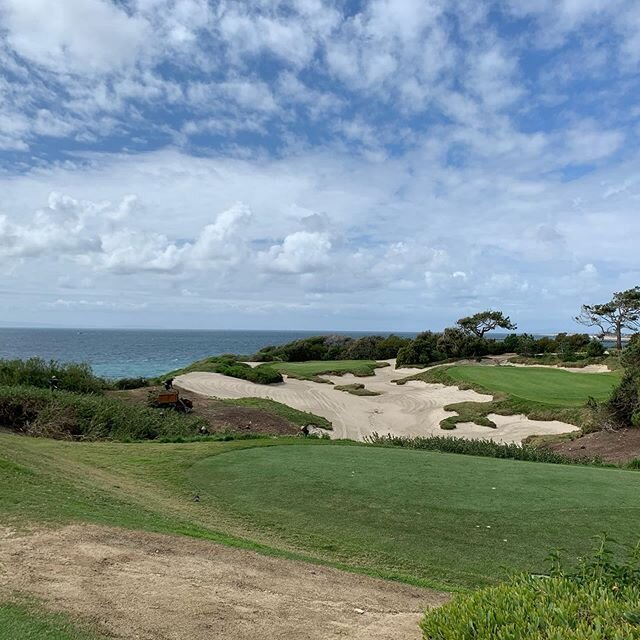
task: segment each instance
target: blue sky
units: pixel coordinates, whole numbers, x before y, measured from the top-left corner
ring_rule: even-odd
[[[0,245],[2,325],[419,330],[452,324],[459,316],[484,308],[504,308],[526,331],[574,329],[571,319],[583,302],[598,302],[639,282],[640,3],[629,0],[505,0],[485,1],[379,0],[339,2],[320,0],[56,0],[0,0]]]

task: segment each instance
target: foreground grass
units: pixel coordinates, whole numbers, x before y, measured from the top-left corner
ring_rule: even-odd
[[[309,412],[299,410],[273,400],[265,398],[249,397],[251,398],[227,399],[219,399],[222,403],[235,406],[240,406],[253,408],[277,415],[300,427],[307,425],[312,425],[327,430],[332,430],[332,423],[328,419]]]
[[[453,590],[496,582],[513,570],[537,570],[551,548],[564,547],[574,557],[590,546],[590,537],[607,528],[622,542],[634,542],[640,518],[637,496],[640,480],[638,472],[510,461],[287,438],[254,441],[171,444],[147,443],[71,443],[0,434],[0,521],[16,528],[84,522],[192,536],[273,555],[312,561],[420,585]],[[198,504],[193,501],[195,492],[202,498]]]
[[[478,365],[453,365],[433,368],[418,374],[396,381],[400,384],[413,380],[457,386],[462,389],[472,389],[480,393],[493,395],[493,402],[464,402],[452,404],[444,408],[449,411],[455,411],[458,415],[445,418],[441,423],[442,429],[453,429],[457,423],[473,422],[482,426],[495,427],[495,423],[488,418],[488,414],[511,415],[523,414],[532,419],[541,420],[557,420],[578,426],[586,430],[590,428],[591,412],[585,407],[590,396],[600,401],[607,399],[619,381],[619,374],[578,374],[557,369]]]
[[[350,373],[356,376],[363,377],[371,376],[375,375],[375,369],[383,367],[390,366],[385,362],[379,362],[371,360],[337,360],[335,361],[280,362],[276,363],[269,363],[268,366],[272,367],[281,373],[290,377],[298,379],[304,379],[325,382],[327,380],[318,379],[319,376],[328,375],[342,375]]]
[[[32,603],[5,602],[0,604],[0,640],[99,640],[99,636],[89,631],[82,629],[66,616],[55,613],[51,613],[37,607]]]

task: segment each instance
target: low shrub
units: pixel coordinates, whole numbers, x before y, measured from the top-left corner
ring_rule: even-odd
[[[421,623],[424,640],[629,640],[640,638],[640,568],[638,548],[629,550],[622,560],[616,562],[614,552],[604,537],[594,554],[574,567],[565,570],[557,554],[552,555],[552,566],[548,576],[519,575],[505,584],[454,597],[453,601],[436,610],[427,613]]]
[[[390,434],[382,435],[375,432],[364,439],[367,443],[377,446],[389,446],[478,456],[559,464],[602,464],[598,458],[570,458],[544,448],[526,444],[504,443],[499,443],[486,439],[471,439],[441,436],[410,437],[406,436],[398,436]]]
[[[0,360],[0,385],[14,386],[25,385],[46,389],[50,387],[50,382],[53,377],[57,378],[58,389],[83,393],[101,393],[108,385],[106,381],[94,375],[89,364],[83,363],[61,363],[54,360],[46,361],[40,358],[32,358],[25,360]]]
[[[0,388],[0,426],[30,435],[64,439],[83,439],[92,440],[111,439],[124,441],[153,439],[164,436],[192,436],[198,433],[200,427],[207,424],[203,419],[178,413],[172,410],[161,410],[129,405],[111,397],[40,389],[33,387],[4,387]]]
[[[118,379],[113,382],[113,388],[117,390],[129,390],[141,388],[146,387],[151,385],[152,383],[149,379],[142,377],[135,377],[133,378],[122,378]]]

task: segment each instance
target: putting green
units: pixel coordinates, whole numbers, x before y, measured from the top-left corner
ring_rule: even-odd
[[[561,406],[582,406],[590,396],[600,401],[606,400],[620,380],[618,375],[611,373],[575,373],[553,368],[501,366],[457,365],[447,368],[447,374],[454,380],[478,385],[490,392],[503,392],[524,399],[545,404]]]
[[[222,502],[223,507],[255,530],[277,535],[289,546],[331,556],[353,566],[373,566],[388,573],[414,576],[436,585],[472,587],[502,579],[512,570],[543,571],[549,551],[564,547],[572,559],[591,548],[594,536],[607,529],[621,542],[636,543],[640,521],[640,474],[630,471],[520,462],[418,451],[350,446],[293,446],[238,450],[200,461],[189,470],[190,480],[205,495],[210,493]]]

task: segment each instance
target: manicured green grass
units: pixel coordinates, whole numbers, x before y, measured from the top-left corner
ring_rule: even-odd
[[[0,604],[0,640],[98,640],[99,636],[95,634],[81,629],[67,617],[63,615],[44,611],[30,604],[9,602]]]
[[[190,470],[190,477],[205,491],[216,491],[225,507],[254,526],[310,551],[325,551],[348,562],[363,563],[452,586],[470,587],[499,580],[514,570],[543,570],[546,556],[553,548],[565,548],[574,559],[591,546],[591,537],[607,529],[620,541],[632,543],[638,539],[640,475],[629,471],[541,464],[415,451],[344,446],[312,447],[291,446],[268,449],[248,449],[201,461]]]
[[[621,542],[633,542],[638,534],[640,474],[633,471],[541,464],[294,438],[177,444],[55,441],[0,434],[0,522],[14,528],[83,522],[197,537],[273,555],[306,560],[426,586],[454,589],[495,582],[514,569],[539,570],[549,550],[564,546],[574,558],[590,547],[590,537],[606,528]]]
[[[448,368],[447,373],[454,380],[479,386],[491,393],[498,392],[506,393],[519,398],[545,404],[557,406],[583,406],[590,396],[602,402],[609,397],[613,389],[619,382],[619,376],[607,373],[580,374],[552,368],[497,366],[456,365]]]
[[[550,368],[477,365],[450,365],[431,368],[423,372],[395,381],[401,385],[411,380],[457,386],[463,389],[470,389],[493,396],[493,401],[485,402],[469,401],[447,405],[444,409],[458,413],[441,420],[442,429],[455,429],[457,423],[473,422],[482,426],[495,427],[495,423],[489,418],[488,414],[511,415],[523,414],[532,419],[541,420],[557,420],[578,426],[586,432],[599,426],[593,424],[593,415],[586,405],[590,396],[600,400],[606,400],[620,380],[619,373],[601,374],[576,373]]]
[[[298,410],[287,405],[270,399],[262,398],[252,397],[250,398],[228,399],[222,399],[221,402],[231,405],[249,407],[258,409],[281,416],[290,422],[299,426],[312,425],[324,429],[329,430],[333,429],[331,421],[321,416],[309,412]]]
[[[286,376],[302,379],[312,379],[322,375],[341,375],[349,373],[362,377],[373,376],[376,368],[390,366],[385,362],[378,362],[371,360],[337,360],[333,361],[282,362],[268,364]]]

